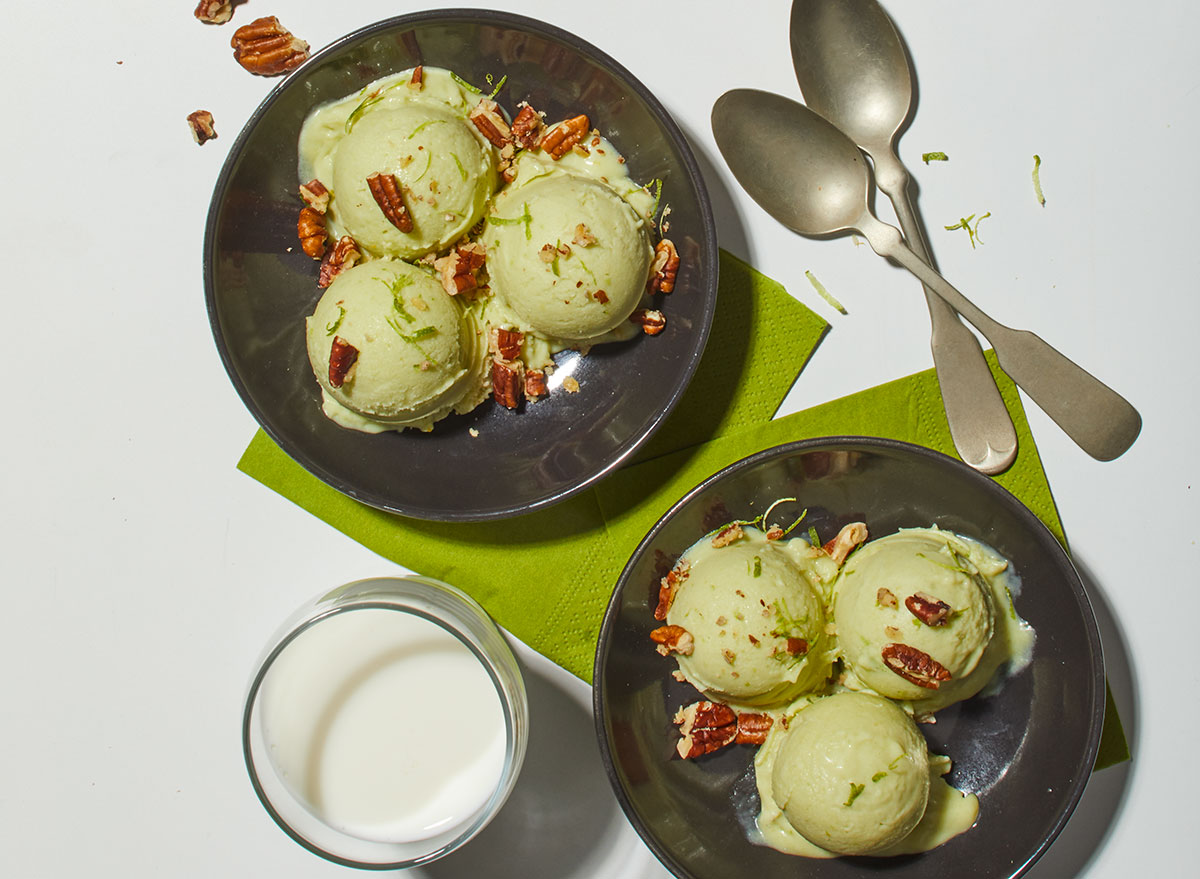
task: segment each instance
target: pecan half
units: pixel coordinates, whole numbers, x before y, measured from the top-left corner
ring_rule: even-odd
[[[665,317],[661,311],[648,309],[640,309],[633,312],[630,316],[630,322],[638,324],[646,335],[659,335],[665,328],[666,324]]]
[[[851,551],[867,539],[868,533],[866,525],[861,522],[854,522],[846,525],[841,529],[834,539],[826,543],[823,548],[839,566],[843,564]]]
[[[477,273],[486,261],[486,250],[482,245],[475,242],[465,242],[458,245],[456,249],[445,256],[434,260],[433,266],[439,273],[443,289],[451,296],[477,289],[478,283]]]
[[[211,112],[204,110],[198,110],[188,114],[187,119],[193,137],[197,144],[202,145],[209,140],[217,137]]]
[[[589,118],[585,115],[580,115],[561,122],[545,134],[541,141],[540,146],[543,151],[547,152],[556,160],[561,158],[583,139],[590,127]]]
[[[359,354],[358,349],[339,336],[335,336],[331,345],[328,373],[329,384],[336,388],[342,387],[344,383],[352,378],[352,371],[356,364]]]
[[[669,239],[664,238],[657,243],[650,271],[648,286],[649,292],[669,294],[673,291],[680,263],[680,259],[674,243]]]
[[[490,143],[498,148],[502,148],[510,142],[512,138],[511,130],[501,114],[497,102],[484,98],[469,112],[468,118]]]
[[[667,625],[654,629],[650,634],[650,638],[656,645],[656,651],[665,656],[672,652],[685,656],[693,654],[694,642],[693,636],[682,627],[677,625]]]
[[[352,266],[362,257],[355,241],[349,236],[342,236],[326,254],[321,264],[319,272],[318,285],[323,288],[328,287],[339,274]]]
[[[761,713],[738,713],[735,743],[759,745],[763,744],[769,731],[773,724],[773,719],[769,714]]]
[[[394,175],[377,172],[367,178],[366,182],[375,201],[389,222],[403,233],[412,232],[414,227],[412,218],[404,201],[401,187]]]
[[[690,566],[687,562],[681,561],[660,580],[658,603],[653,614],[656,620],[665,620],[672,604],[679,585],[686,579],[690,572]]]
[[[713,547],[718,548],[727,546],[739,539],[744,535],[741,525],[737,523],[733,523],[724,527],[712,538],[711,543]]]
[[[493,392],[493,397],[497,403],[509,409],[515,409],[520,405],[524,387],[524,367],[520,361],[506,360],[494,358],[491,371]]]
[[[881,607],[898,608],[898,602],[896,597],[890,590],[885,587],[880,587],[877,591],[876,601]]]
[[[331,195],[328,189],[319,180],[314,178],[308,182],[299,186],[299,194],[306,205],[323,214],[327,211]]]
[[[950,680],[952,675],[945,667],[926,653],[912,646],[900,643],[890,643],[881,648],[881,656],[886,667],[909,682],[926,689],[938,689],[940,684]]]
[[[914,616],[926,625],[932,627],[944,626],[948,622],[951,611],[950,605],[943,601],[922,591],[918,591],[905,599],[905,605]]]
[[[315,259],[321,259],[324,254],[328,235],[324,216],[314,208],[306,206],[300,210],[297,227],[298,236],[304,253]]]
[[[532,149],[537,146],[538,140],[545,128],[541,115],[529,105],[524,104],[514,119],[510,130],[513,139],[517,145],[524,149]]]
[[[309,44],[293,36],[273,15],[256,20],[237,29],[231,40],[235,60],[250,73],[263,76],[275,76],[293,70],[307,59],[309,52]]]
[[[525,395],[528,400],[535,401],[548,394],[545,371],[537,369],[528,369],[525,374]]]
[[[230,21],[233,13],[231,0],[201,0],[194,11],[194,17],[202,22],[209,24],[220,24]]]

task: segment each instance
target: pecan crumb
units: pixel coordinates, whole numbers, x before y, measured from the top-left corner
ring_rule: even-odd
[[[741,524],[733,523],[724,527],[712,538],[711,543],[714,548],[721,548],[729,545],[741,538],[744,534]]]
[[[217,137],[212,114],[206,110],[198,110],[188,114],[187,119],[192,135],[197,144],[202,145],[206,142]]]
[[[578,246],[583,247],[588,247],[596,243],[597,239],[585,224],[581,223],[576,225],[572,242]]]
[[[562,386],[565,391],[569,393],[577,393],[580,389],[580,384],[573,376],[566,376],[562,382]]]
[[[666,625],[654,629],[650,634],[650,638],[656,645],[656,651],[665,656],[672,652],[685,656],[693,654],[694,642],[693,636],[682,627],[677,625]]]
[[[876,601],[881,607],[898,608],[898,602],[896,596],[890,590],[885,587],[880,587],[877,591]]]
[[[422,89],[424,80],[423,75],[423,65],[418,65],[413,70],[408,86],[411,90],[418,91]]]

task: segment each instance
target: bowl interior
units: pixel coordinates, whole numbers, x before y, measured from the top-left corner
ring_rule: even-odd
[[[1061,546],[1036,517],[1007,491],[954,459],[916,446],[884,440],[843,438],[800,442],[771,449],[731,466],[692,491],[661,519],[632,556],[619,581],[604,622],[595,667],[597,731],[613,785],[631,821],[656,854],[680,877],[850,877],[879,872],[902,877],[954,876],[1009,877],[1020,875],[1058,834],[1080,796],[1094,762],[1103,719],[1104,679],[1099,633],[1081,582]],[[1021,582],[1015,605],[1038,633],[1032,663],[991,696],[982,695],[937,713],[937,724],[921,726],[933,751],[952,757],[951,784],[979,795],[981,813],[976,827],[927,854],[901,858],[845,858],[823,861],[795,858],[746,841],[759,806],[749,746],[735,746],[693,762],[675,757],[674,711],[698,698],[694,689],[669,677],[675,663],[656,655],[649,640],[659,579],[687,547],[710,529],[735,518],[753,518],[780,497],[795,497],[824,541],[849,521],[865,520],[873,537],[931,523],[985,542],[1010,560]],[[780,521],[791,516],[780,507]]]
[[[630,455],[656,428],[683,392],[703,350],[715,302],[717,249],[711,209],[700,173],[684,137],[655,98],[613,59],[573,35],[534,20],[481,9],[410,14],[369,26],[324,49],[282,83],[255,113],[234,145],[213,196],[204,250],[206,296],[216,343],[236,389],[261,426],[287,453],[326,483],[372,506],[420,518],[471,521],[506,516],[554,503],[596,481]],[[671,207],[670,233],[682,256],[675,292],[662,306],[669,324],[661,335],[593,349],[585,358],[571,351],[560,356],[559,366],[580,381],[580,393],[558,393],[515,414],[488,402],[466,416],[451,416],[426,435],[415,431],[370,435],[339,428],[321,414],[319,392],[305,353],[303,321],[317,301],[316,264],[298,248],[297,139],[305,115],[316,105],[350,94],[379,77],[420,64],[448,68],[475,85],[508,76],[496,100],[511,113],[525,99],[553,120],[582,113],[618,147],[637,182],[663,181],[663,201]]]

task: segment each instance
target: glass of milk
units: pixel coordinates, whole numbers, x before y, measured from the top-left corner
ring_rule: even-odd
[[[294,613],[268,645],[248,690],[242,728],[244,755],[254,789],[271,817],[297,842],[321,856],[345,866],[395,869],[429,862],[461,846],[484,827],[505,802],[519,775],[528,740],[528,707],[523,681],[514,655],[493,621],[473,599],[447,584],[417,576],[360,580],[319,596]]]

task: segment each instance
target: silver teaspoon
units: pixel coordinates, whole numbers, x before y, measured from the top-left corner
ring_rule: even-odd
[[[711,122],[717,145],[737,180],[752,198],[777,220],[797,233],[816,237],[841,232],[859,232],[879,255],[891,258],[914,274],[989,340],[1004,371],[1088,454],[1099,460],[1113,460],[1129,448],[1140,431],[1141,417],[1130,403],[1030,331],[1008,328],[986,315],[905,245],[899,230],[878,220],[870,211],[868,199],[871,179],[865,156],[845,134],[811,109],[780,95],[740,88],[723,94],[714,105]]]
[[[909,174],[894,151],[894,139],[910,115],[912,85],[907,53],[892,22],[876,0],[793,0],[790,25],[790,38],[794,68],[806,104],[849,136],[873,160],[876,185],[890,198],[908,247],[927,264],[934,265],[908,192]],[[1007,468],[1017,456],[1017,437],[1008,412],[974,333],[960,321],[954,310],[926,286],[925,294],[932,325],[931,349],[951,435],[961,459],[984,473],[995,474]]]

